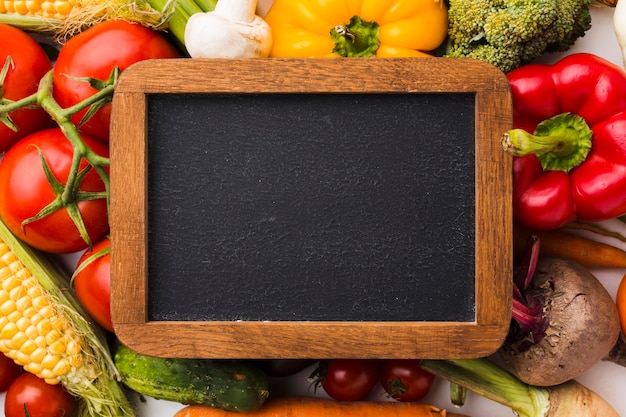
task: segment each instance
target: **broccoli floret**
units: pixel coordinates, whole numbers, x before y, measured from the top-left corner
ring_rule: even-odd
[[[504,72],[508,72],[524,64],[531,62],[547,52],[560,52],[568,50],[591,27],[590,0],[449,0],[449,37],[446,55],[452,57],[470,57],[491,63]]]

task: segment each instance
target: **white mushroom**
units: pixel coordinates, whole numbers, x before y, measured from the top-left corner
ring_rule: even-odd
[[[219,0],[213,11],[193,14],[188,20],[185,31],[185,45],[189,54],[193,58],[256,58],[269,56],[272,44],[271,28],[260,16],[256,15],[257,0]]]

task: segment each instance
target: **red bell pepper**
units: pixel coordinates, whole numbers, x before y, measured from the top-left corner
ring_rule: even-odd
[[[553,65],[531,64],[519,68],[507,74],[513,99],[513,129],[505,134],[502,141],[504,150],[514,155],[513,210],[516,221],[531,228],[543,230],[556,229],[574,220],[600,221],[614,218],[626,214],[626,70],[600,57],[586,53],[577,53],[565,57]]]

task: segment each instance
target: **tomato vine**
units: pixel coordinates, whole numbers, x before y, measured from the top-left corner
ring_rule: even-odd
[[[45,110],[57,124],[73,147],[72,165],[66,182],[62,185],[52,174],[44,157],[40,154],[41,163],[48,181],[55,194],[56,198],[33,217],[24,220],[22,226],[43,218],[60,209],[65,208],[84,241],[91,247],[91,243],[78,207],[79,202],[88,200],[105,198],[107,202],[107,213],[109,205],[109,176],[106,169],[110,164],[110,159],[98,154],[87,145],[79,133],[79,127],[74,124],[72,120],[73,115],[84,110],[88,109],[81,123],[87,120],[100,108],[111,101],[114,89],[120,74],[119,68],[115,67],[107,80],[100,80],[92,78],[81,78],[80,80],[88,83],[98,91],[93,95],[74,105],[63,109],[53,97],[53,70],[46,73],[40,82],[37,92],[18,100],[12,101],[3,99],[0,108],[0,121],[11,127],[9,112],[19,109],[37,106]],[[95,170],[101,179],[105,188],[105,192],[87,192],[79,191],[79,187],[83,178],[91,168]],[[84,159],[89,165],[81,171],[80,164]]]

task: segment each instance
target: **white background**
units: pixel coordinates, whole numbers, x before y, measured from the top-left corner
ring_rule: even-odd
[[[613,8],[592,8],[592,28],[583,38],[579,39],[575,45],[568,53],[579,52],[592,52],[622,66],[622,55],[614,35],[612,22]],[[577,379],[605,398],[621,415],[626,417],[626,396],[623,392],[626,388],[626,369],[614,364],[602,362]],[[488,417],[513,416],[511,410],[469,392],[465,407],[455,411],[474,417]],[[272,392],[284,395],[314,395],[306,378],[312,370],[310,368],[294,376],[284,379],[272,378]],[[183,406],[181,404],[148,398],[146,402],[138,404],[138,417],[170,417]],[[453,407],[449,401],[448,383],[438,379],[432,393],[422,400],[453,411]],[[610,293],[614,295],[621,279],[626,270],[592,270],[605,285]],[[626,226],[617,221],[608,221],[604,225],[626,234]],[[271,5],[271,0],[259,0],[258,12],[262,17]],[[382,389],[376,389],[369,398],[373,400],[385,400]],[[553,62],[562,56],[556,54],[541,58],[543,62]],[[74,266],[75,257],[66,257],[69,268]],[[611,239],[611,243],[626,249],[626,245]],[[325,396],[318,389],[317,396]]]

